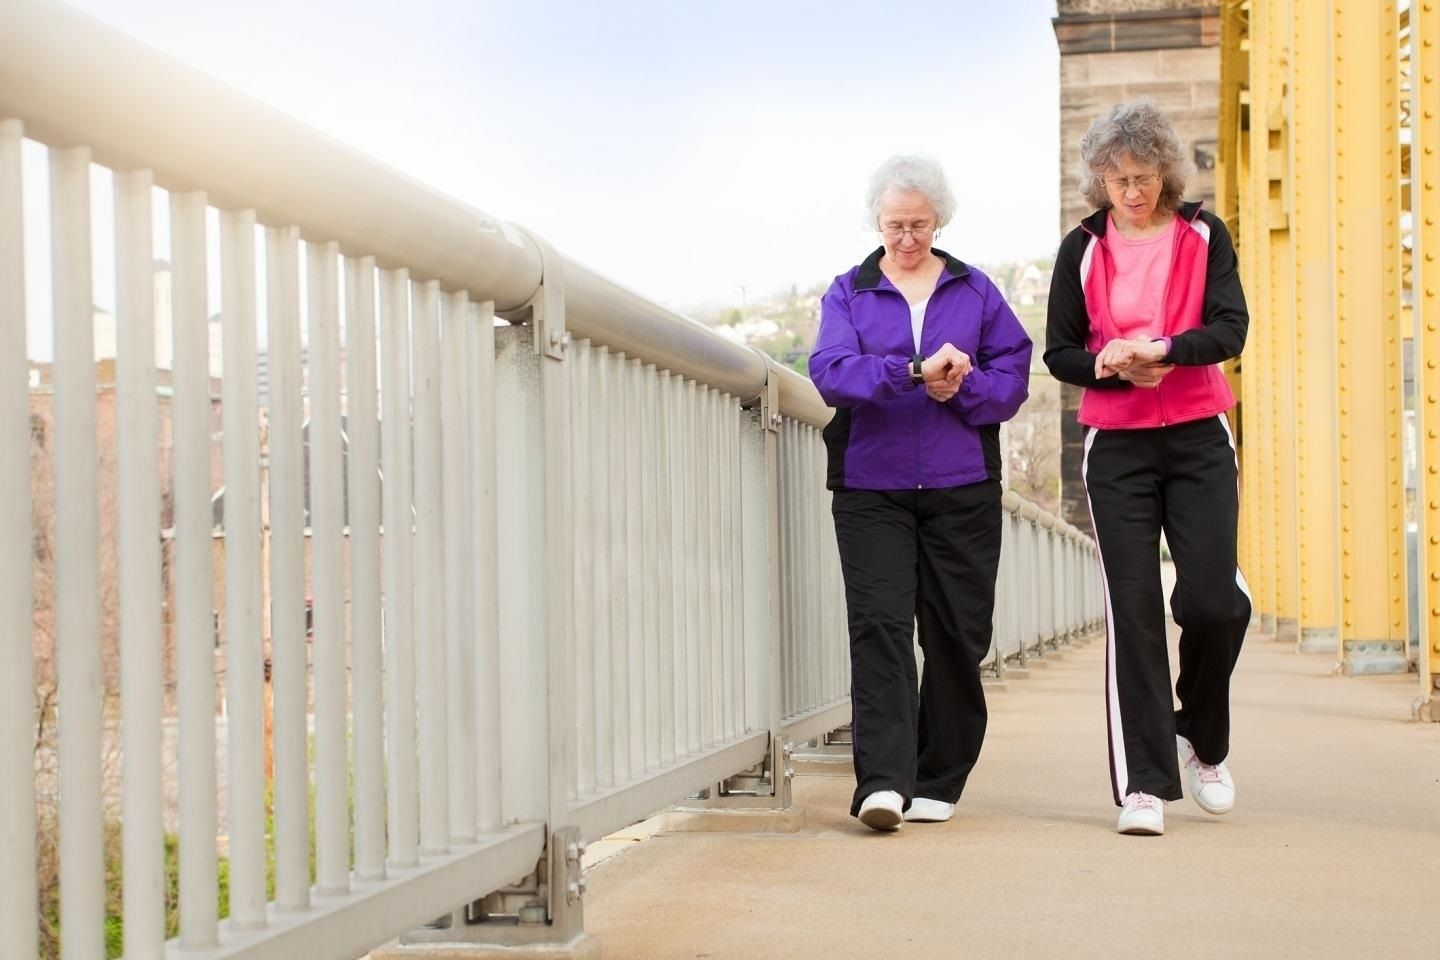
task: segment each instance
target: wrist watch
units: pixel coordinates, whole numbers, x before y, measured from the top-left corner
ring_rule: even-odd
[[[919,352],[913,355],[910,364],[910,375],[913,383],[918,384],[923,383],[923,372],[922,367],[924,358]]]

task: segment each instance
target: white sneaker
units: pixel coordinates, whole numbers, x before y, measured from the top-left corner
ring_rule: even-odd
[[[1235,799],[1235,785],[1231,773],[1223,762],[1213,765],[1201,762],[1188,738],[1177,735],[1176,740],[1180,760],[1185,771],[1190,795],[1201,808],[1209,813],[1217,815],[1229,812],[1233,807]]]
[[[903,800],[899,793],[894,791],[877,791],[867,796],[862,802],[858,816],[861,822],[870,828],[880,831],[895,831],[902,825],[902,814]]]
[[[918,822],[945,822],[952,818],[956,804],[929,798],[917,797],[912,800],[909,808],[904,815],[905,821]]]
[[[1117,832],[1121,834],[1140,835],[1164,835],[1164,801],[1154,796],[1136,791],[1126,796],[1117,824]]]

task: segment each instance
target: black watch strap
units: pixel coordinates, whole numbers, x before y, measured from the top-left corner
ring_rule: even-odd
[[[910,372],[911,378],[914,383],[919,384],[923,382],[923,365],[924,357],[918,352],[913,355],[910,366]]]

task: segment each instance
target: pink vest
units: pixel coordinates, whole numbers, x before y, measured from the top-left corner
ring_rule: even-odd
[[[1085,389],[1077,417],[1082,424],[1103,429],[1153,428],[1215,416],[1231,409],[1236,401],[1218,364],[1205,366],[1178,366],[1154,389]],[[1197,216],[1177,231],[1167,289],[1164,297],[1162,337],[1201,328],[1208,259],[1209,227]],[[1109,312],[1108,293],[1115,265],[1105,244],[1092,233],[1081,263],[1081,281],[1091,325],[1086,348],[1096,353],[1110,340],[1122,336]]]

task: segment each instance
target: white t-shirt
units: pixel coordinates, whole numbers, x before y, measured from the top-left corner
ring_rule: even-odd
[[[913,337],[916,353],[920,353],[921,336],[925,312],[929,297],[910,306]]]

